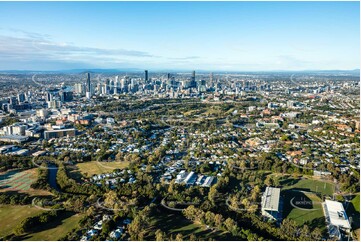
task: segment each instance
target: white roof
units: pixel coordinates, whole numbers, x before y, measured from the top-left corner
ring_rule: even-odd
[[[282,189],[278,188],[270,187],[266,187],[266,189],[262,197],[262,209],[267,210],[276,211],[280,210],[279,209],[280,190]]]
[[[336,201],[326,200],[325,201],[325,208],[326,216],[328,216],[331,224],[337,226],[342,227],[347,229],[351,229],[350,223],[349,223],[347,215],[342,204],[342,203]]]

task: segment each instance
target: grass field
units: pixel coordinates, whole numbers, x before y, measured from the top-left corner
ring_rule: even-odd
[[[312,193],[287,190],[282,192],[283,202],[283,218],[289,218],[293,220],[299,225],[307,224],[312,229],[317,227],[321,229],[321,230],[325,230],[325,221],[321,203],[322,201],[318,196]]]
[[[11,234],[13,230],[17,225],[19,223],[24,219],[27,217],[33,216],[41,213],[45,211],[36,208],[31,206],[9,205],[0,205],[0,237],[2,237]]]
[[[63,216],[60,217],[48,223],[44,226],[36,228],[36,232],[31,234],[24,237],[25,240],[38,241],[42,240],[53,241],[61,239],[64,236],[74,228],[75,228],[79,225],[78,224],[79,220],[85,215],[73,214],[68,213]]]
[[[335,190],[335,186],[332,182],[328,182],[312,179],[298,179],[288,178],[284,180],[281,180],[281,185],[283,185],[283,189],[294,189],[306,191],[311,192],[322,193],[320,194],[324,195],[332,196]]]
[[[99,174],[111,172],[115,169],[121,169],[126,168],[129,164],[129,162],[103,162],[91,161],[93,162],[89,162],[79,163],[75,165],[75,169],[73,169],[71,173],[73,173],[72,175],[76,176],[77,174],[75,173],[79,173],[83,176],[86,177],[90,177],[94,175],[95,174]]]
[[[32,195],[47,195],[51,194],[50,192],[42,190],[33,189],[30,187],[33,182],[36,181],[37,177],[37,169],[39,168],[35,168],[27,170],[20,171],[22,170],[14,170],[3,173],[0,176],[0,192],[9,192],[7,191],[25,193]]]

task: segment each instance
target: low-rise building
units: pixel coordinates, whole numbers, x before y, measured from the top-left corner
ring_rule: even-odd
[[[350,233],[351,227],[348,217],[342,204],[342,203],[336,201],[328,200],[324,200],[326,202],[322,203],[323,210],[325,217],[329,235],[331,238],[335,238],[341,240],[342,238],[342,232],[347,233],[345,234]]]
[[[261,211],[263,216],[265,216],[270,219],[275,220],[279,220],[281,219],[280,212],[280,188],[270,187],[266,187],[266,189],[262,196],[261,206],[262,205]]]

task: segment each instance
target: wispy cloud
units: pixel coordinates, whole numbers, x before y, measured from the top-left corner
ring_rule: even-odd
[[[81,65],[90,65],[99,67],[122,66],[132,66],[172,65],[185,65],[196,60],[200,60],[201,56],[169,57],[155,55],[146,51],[125,49],[110,49],[79,46],[73,43],[54,41],[50,35],[31,32],[18,29],[8,28],[0,28],[0,64],[11,63],[18,63],[22,65],[28,62],[29,65],[35,65],[38,63],[43,63],[38,67],[41,68],[44,62],[53,63],[61,66],[52,68],[61,68],[62,62],[66,67],[70,64]]]
[[[144,51],[123,49],[109,49],[78,46],[72,43],[68,43],[53,41],[49,35],[30,32],[17,29],[8,29],[0,28],[0,63],[23,62],[29,61],[34,63],[47,61],[57,63],[68,62],[81,64],[86,63],[94,65],[98,63],[125,63],[127,59],[136,62],[139,60],[146,60],[152,58],[160,58],[160,57]]]
[[[175,60],[192,60],[199,59],[202,57],[198,56],[189,56],[185,57],[171,57],[168,59]]]

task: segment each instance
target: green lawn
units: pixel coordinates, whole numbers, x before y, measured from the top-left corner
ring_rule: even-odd
[[[325,230],[325,221],[322,207],[321,203],[322,201],[319,197],[314,194],[305,192],[300,192],[288,190],[282,191],[283,203],[283,218],[289,218],[295,221],[299,225],[307,224],[312,229],[317,227],[321,229],[321,230]]]
[[[96,174],[99,174],[111,172],[115,169],[121,169],[126,168],[129,164],[129,162],[103,162],[91,161],[93,162],[89,162],[79,163],[75,165],[71,172],[71,175],[76,178],[79,178],[79,172],[82,176],[86,177],[90,177]]]
[[[318,180],[310,179],[295,179],[289,178],[279,182],[283,185],[283,189],[294,189],[312,192],[320,193],[323,195],[327,195],[332,196],[332,193],[333,195],[335,189],[335,185],[331,182],[326,182]]]
[[[32,183],[36,181],[38,176],[38,168],[31,168],[33,169],[23,170],[13,170],[6,172],[1,173],[0,176],[0,192],[14,192],[25,193],[31,195],[40,195],[38,196],[47,195],[52,195],[49,191],[37,189],[34,189],[30,187]]]
[[[48,223],[44,226],[43,226],[36,228],[36,232],[28,235],[23,239],[27,240],[36,241],[42,240],[51,241],[59,240],[60,239],[73,229],[73,228],[77,228],[79,220],[85,215],[73,214],[68,213]]]
[[[14,205],[0,205],[0,237],[2,237],[11,234],[14,228],[24,219],[28,217],[36,215],[41,213],[45,211],[42,210],[31,206],[25,205],[26,206]]]

